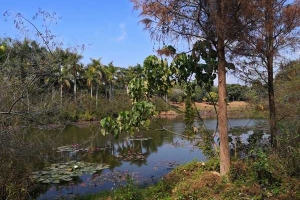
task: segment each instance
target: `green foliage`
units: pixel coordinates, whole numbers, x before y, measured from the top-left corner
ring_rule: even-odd
[[[191,97],[192,96],[188,93],[186,98],[185,101],[185,113],[184,120],[186,128],[185,131],[188,134],[193,134],[194,132],[194,121],[195,111],[192,106]]]
[[[145,127],[146,128],[150,125],[150,121],[149,118],[155,115],[155,107],[152,103],[144,101],[139,102],[135,103],[130,111],[124,111],[120,112],[117,118],[115,119],[111,117],[107,117],[101,120],[100,123],[102,130],[101,129],[102,134],[113,134],[116,138],[121,132],[125,132],[131,134],[132,134],[136,131],[141,127]]]
[[[270,166],[269,165],[269,161],[266,153],[261,149],[251,150],[250,152],[255,159],[252,166],[254,171],[256,175],[256,180],[260,182],[259,183],[265,186],[269,186],[272,184],[274,184],[274,180],[275,181],[272,175]]]
[[[134,180],[130,177],[128,175],[127,180],[127,182],[125,186],[123,186],[115,192],[113,192],[113,199],[120,200],[141,200],[143,199],[142,194],[142,192],[139,188],[138,190],[138,186],[134,184]]]
[[[175,87],[170,89],[168,97],[169,97],[170,101],[174,102],[178,102],[179,103],[183,101],[183,99],[185,96],[184,90],[178,87]]]
[[[199,148],[201,149],[203,154],[206,155],[209,159],[214,158],[217,154],[216,149],[214,149],[214,144],[212,144],[212,141],[214,141],[214,137],[213,133],[205,128],[204,125],[200,125],[202,126],[198,127],[198,132],[199,132],[201,136],[201,140],[198,144]]]
[[[247,86],[242,86],[238,84],[227,84],[227,92],[228,100],[231,101],[245,101],[247,99],[246,96],[247,93],[249,89]]]
[[[295,120],[286,121],[282,121],[279,125],[279,130],[280,128],[281,133],[278,137],[279,148],[276,153],[279,158],[277,159],[281,160],[281,164],[284,169],[288,169],[284,172],[286,173],[290,176],[300,177],[300,158],[299,160],[300,154],[300,126],[299,121],[295,119]]]
[[[59,116],[60,120],[65,121],[69,121],[73,122],[80,121],[88,121],[99,120],[109,115],[116,116],[121,111],[126,110],[131,108],[131,104],[130,99],[127,95],[120,94],[116,94],[115,98],[110,101],[101,95],[98,99],[98,108],[96,109],[95,103],[96,99],[93,97],[89,97],[91,96],[87,94],[82,97],[80,96],[76,104],[71,100],[64,102],[63,107],[59,110]],[[121,105],[120,102],[124,102]]]
[[[282,161],[281,164],[284,169],[289,169],[285,171],[289,176],[293,176],[300,177],[300,123],[299,125],[300,101],[299,89],[300,81],[300,75],[299,71],[300,67],[300,60],[296,60],[286,64],[282,66],[275,78],[275,88],[276,106],[278,119],[278,148],[276,152],[278,157]]]
[[[196,86],[192,94],[192,100],[196,102],[202,102],[205,92],[205,89],[202,89],[200,86]]]
[[[132,99],[134,101],[132,102],[137,102],[141,100],[145,100],[149,94],[148,87],[149,84],[148,83],[147,79],[146,79],[142,77],[135,77],[129,82],[128,89],[128,93]]]
[[[157,94],[162,95],[167,94],[168,89],[171,85],[170,74],[170,69],[166,60],[160,60],[155,56],[148,56],[144,61],[144,74],[147,79],[147,85],[150,96],[152,94]]]
[[[81,198],[84,199],[119,199],[132,198],[148,200],[157,199],[223,199],[227,200],[236,199],[299,199],[300,183],[299,179],[293,179],[282,174],[275,178],[275,173],[272,157],[259,149],[256,153],[256,160],[246,159],[232,161],[231,170],[229,176],[230,182],[224,181],[217,172],[220,166],[219,159],[213,158],[205,162],[193,161],[182,166],[177,167],[156,184],[143,188],[133,184],[127,185],[109,192],[103,193],[90,198]]]
[[[218,94],[217,93],[212,91],[213,92],[208,92],[203,99],[203,101],[209,102],[213,104],[217,102],[218,100]]]
[[[153,103],[155,106],[157,112],[168,111],[169,111],[173,108],[166,102],[165,101],[165,100],[159,97],[154,97],[153,99]]]

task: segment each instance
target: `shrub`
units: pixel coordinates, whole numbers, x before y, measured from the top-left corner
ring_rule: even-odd
[[[183,101],[183,100],[185,96],[184,91],[182,89],[178,88],[172,88],[170,91],[168,96],[169,96],[170,101],[178,103]]]

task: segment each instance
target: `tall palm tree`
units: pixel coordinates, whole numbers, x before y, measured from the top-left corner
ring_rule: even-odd
[[[96,68],[92,65],[88,65],[88,67],[87,67],[85,72],[85,76],[87,80],[87,84],[90,89],[90,94],[92,98],[93,96],[93,84]]]
[[[78,72],[80,71],[80,67],[82,67],[83,66],[78,63],[82,58],[82,56],[76,53],[72,52],[71,52],[67,49],[68,50],[57,49],[55,53],[57,58],[59,59],[60,76],[59,80],[60,86],[60,91],[61,103],[62,105],[63,93],[63,86],[71,87],[71,83],[72,81],[74,85],[73,88],[74,94],[74,98],[76,101],[77,86],[77,82],[76,80],[78,76]]]
[[[91,59],[92,63],[90,65],[94,67],[95,70],[94,73],[93,79],[95,83],[96,87],[96,110],[98,107],[98,100],[99,86],[103,83],[105,82],[106,76],[107,75],[103,65],[101,63],[101,58],[97,59]]]
[[[107,77],[107,81],[109,88],[109,100],[112,100],[113,98],[113,86],[116,76],[117,71],[118,73],[118,68],[113,65],[113,62],[110,62],[106,68],[104,69],[106,69]]]
[[[77,81],[76,81],[79,75],[79,73],[83,68],[83,64],[79,63],[79,62],[83,57],[84,56],[80,55],[73,53],[72,55],[71,53],[71,58],[70,69],[73,76],[73,78],[74,86],[73,84],[74,98],[75,102],[77,99]]]

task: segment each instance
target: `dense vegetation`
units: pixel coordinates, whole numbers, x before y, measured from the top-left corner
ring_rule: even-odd
[[[294,31],[299,25],[299,6],[297,1],[289,5],[284,1],[231,1],[213,1],[212,5],[200,0],[195,8],[194,1],[189,2],[176,0],[168,1],[157,4],[157,1],[140,1],[132,0],[137,10],[141,9],[141,16],[151,17],[142,20],[148,30],[165,44],[164,38],[194,41],[190,53],[177,53],[173,46],[165,46],[157,53],[162,57],[150,56],[145,59],[144,64],[126,68],[115,67],[113,62],[104,65],[99,58],[92,58],[88,64],[79,63],[82,57],[75,49],[65,49],[57,45],[49,46],[53,38],[47,31],[45,36],[37,29],[40,41],[33,39],[14,40],[10,38],[1,38],[0,43],[0,134],[0,199],[25,199],[33,192],[42,189],[31,179],[31,173],[36,167],[43,168],[56,159],[53,155],[44,155],[45,150],[54,146],[49,137],[39,130],[45,139],[42,143],[38,138],[29,138],[31,132],[39,128],[61,126],[74,122],[101,120],[102,132],[117,135],[121,132],[128,132],[132,134],[140,127],[147,127],[151,118],[159,111],[171,109],[165,105],[170,101],[175,103],[184,102],[186,131],[198,134],[203,138],[203,143],[199,145],[211,160],[204,164],[195,162],[175,170],[156,185],[145,191],[146,196],[128,180],[129,184],[112,195],[107,193],[109,199],[151,199],[155,198],[168,199],[197,199],[201,198],[232,199],[238,198],[277,199],[299,198],[299,148],[299,79],[299,60],[283,64],[274,76],[274,61],[281,49],[297,46],[299,37]],[[266,141],[262,140],[263,134],[259,132],[250,136],[248,145],[232,140],[228,137],[227,116],[227,102],[239,100],[251,102],[256,111],[269,111],[270,129],[270,140]],[[202,119],[194,103],[203,101],[215,106],[219,122],[220,145],[213,145],[214,140],[213,135],[205,130]],[[236,56],[240,59],[237,63],[241,68],[240,73],[247,76],[248,85],[226,85],[226,72],[236,68],[229,58]],[[19,15],[15,21],[17,27],[25,21],[34,26],[30,21]],[[218,77],[218,88],[214,88],[212,82]],[[193,127],[195,118],[199,123],[200,127]],[[169,64],[164,56],[173,57]],[[259,29],[263,34],[254,31]],[[230,152],[233,159],[230,163]],[[201,20],[195,19],[199,15]]]
[[[227,178],[220,176],[219,172],[220,168],[219,158],[213,157],[207,162],[194,161],[183,166],[178,167],[154,185],[145,187],[136,183],[128,176],[128,184],[113,191],[101,193],[97,195],[88,195],[77,199],[95,200],[106,199],[188,199],[300,199],[299,189],[300,185],[299,162],[299,113],[299,95],[298,90],[300,77],[298,72],[300,65],[300,61],[294,61],[289,63],[276,75],[275,80],[276,96],[278,113],[280,117],[278,120],[280,135],[278,138],[280,148],[275,151],[261,130],[254,130],[254,133],[247,138],[247,143],[241,143],[238,138],[230,141],[231,147],[231,169]],[[259,96],[260,92],[256,92],[257,96],[251,100],[256,103],[267,101],[267,97]],[[254,91],[259,91],[263,88],[257,88],[253,91],[250,91],[249,95],[253,96]]]

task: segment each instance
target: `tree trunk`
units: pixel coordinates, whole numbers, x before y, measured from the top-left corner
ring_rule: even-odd
[[[110,81],[109,86],[109,100],[110,102],[113,98],[112,84]]]
[[[218,97],[219,110],[218,115],[219,126],[220,148],[220,172],[221,176],[227,175],[230,169],[230,156],[229,149],[228,132],[227,111],[226,90],[226,69],[225,50],[224,39],[220,37],[218,37],[218,43],[217,47],[218,53]]]
[[[108,98],[108,93],[107,84],[105,84],[105,94],[107,100]]]
[[[63,100],[62,101],[63,97],[63,83],[61,83],[60,88],[60,103],[62,106],[62,102]]]
[[[75,70],[74,79],[74,100],[77,101],[77,97],[76,99],[77,94],[77,90],[76,77],[76,72]]]
[[[27,89],[27,110],[29,114],[30,108],[30,104],[29,93]]]
[[[274,1],[270,1],[267,5],[265,17],[266,17],[266,25],[265,23],[266,32],[267,38],[266,36],[267,50],[266,54],[267,60],[268,82],[268,86],[269,108],[269,123],[270,125],[271,145],[276,148],[277,144],[276,135],[277,131],[276,124],[276,111],[274,93],[274,80],[273,75],[274,71],[273,70],[274,48],[274,35],[273,37],[274,29],[274,11],[273,9]]]
[[[90,93],[91,97],[93,97],[93,88],[91,84]]]
[[[55,88],[53,84],[52,89],[52,96],[51,94],[52,102],[53,102],[55,98]]]
[[[269,119],[270,127],[271,141],[271,145],[276,148],[277,144],[276,135],[277,131],[276,122],[276,113],[275,100],[274,93],[273,74],[273,57],[271,56],[267,58],[268,62],[267,66],[268,70],[268,87],[269,105]]]
[[[99,85],[97,83],[96,90],[96,111],[98,107],[98,95]]]

